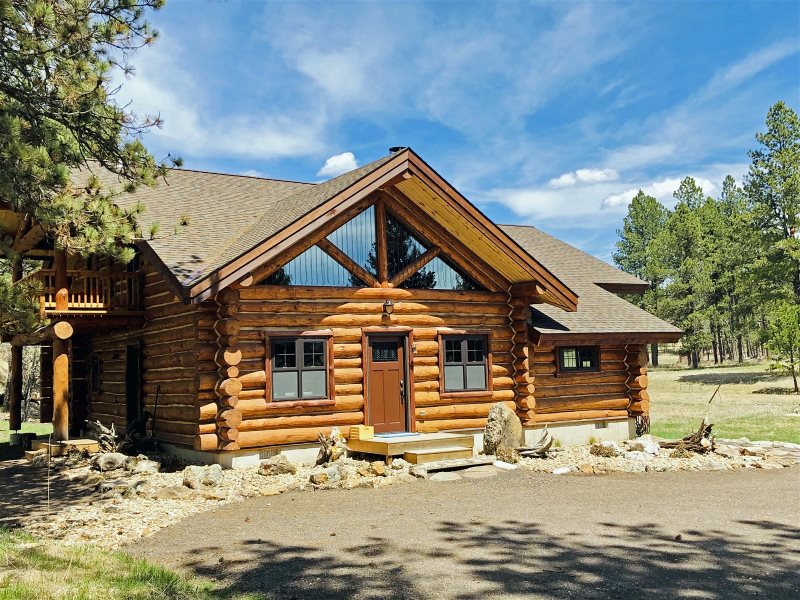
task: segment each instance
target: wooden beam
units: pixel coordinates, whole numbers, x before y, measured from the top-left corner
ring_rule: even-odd
[[[385,204],[383,198],[379,198],[375,206],[375,213],[376,249],[377,269],[378,280],[382,287],[387,287],[388,279],[387,226],[387,220]]]
[[[434,246],[421,255],[415,260],[400,271],[391,279],[390,284],[394,287],[399,285],[414,274],[440,254],[441,248],[437,246]]]
[[[535,298],[543,296],[547,293],[546,289],[536,281],[532,281],[528,282],[525,282],[514,284],[510,287],[509,292],[512,296],[524,298]]]
[[[63,250],[56,249],[54,256],[55,284],[55,311],[67,311],[68,307],[69,293],[67,275],[67,261],[66,252]]]
[[[10,340],[11,346],[39,345],[49,340],[68,340],[73,335],[73,328],[71,324],[65,321],[59,321],[54,324],[44,327],[30,333],[14,335]]]
[[[53,441],[66,441],[69,437],[69,410],[68,406],[69,388],[69,340],[56,338],[53,342]]]
[[[317,246],[351,273],[368,285],[374,287],[380,287],[380,282],[343,252],[334,244],[326,238],[322,238],[317,242]]]
[[[10,374],[10,383],[8,391],[9,429],[12,431],[18,431],[22,425],[22,395],[23,379],[22,375],[23,367],[23,348],[20,346],[12,346],[11,351]],[[19,256],[12,261],[12,282],[16,284],[22,277],[23,271],[22,258]]]

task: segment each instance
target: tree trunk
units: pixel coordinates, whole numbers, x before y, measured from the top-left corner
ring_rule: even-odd
[[[657,343],[653,343],[651,346],[651,364],[654,368],[659,366],[659,349]]]
[[[792,348],[790,348],[790,365],[794,388],[794,392],[797,393],[800,391],[798,388],[798,382],[796,368],[794,352]]]
[[[718,341],[716,337],[714,328],[712,328],[712,340],[713,358],[715,366],[719,363]]]
[[[691,352],[691,364],[693,369],[698,369],[699,367],[699,352],[695,350]]]
[[[737,336],[737,345],[738,359],[738,363],[741,364],[744,362],[743,349],[743,344],[742,335],[740,332]]]

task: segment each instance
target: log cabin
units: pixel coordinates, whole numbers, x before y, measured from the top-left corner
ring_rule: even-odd
[[[563,442],[627,438],[646,428],[649,411],[645,343],[678,341],[681,331],[619,297],[643,292],[648,284],[532,227],[494,224],[410,148],[392,148],[389,155],[330,180],[315,184],[177,169],[156,186],[118,197],[121,204],[144,203],[143,229],[157,221],[166,232],[138,242],[134,261],[118,265],[105,258],[72,256],[56,249],[35,223],[23,215],[3,214],[0,220],[20,255],[42,262],[30,276],[41,280],[40,309],[52,325],[32,335],[13,336],[14,357],[25,343],[42,345],[42,421],[52,421],[58,441],[83,433],[88,419],[124,429],[141,426],[143,412],[149,416],[146,433],[174,452],[194,460],[238,467],[281,452],[299,455],[314,447],[319,434],[338,427],[347,438],[354,425],[370,425],[378,435],[458,433],[479,441],[491,405],[502,401],[518,415],[531,441],[545,425]],[[94,173],[111,186],[120,184],[99,168]],[[12,381],[19,378],[19,365],[12,359]]]

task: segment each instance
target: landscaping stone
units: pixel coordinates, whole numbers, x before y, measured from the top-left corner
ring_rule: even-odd
[[[401,458],[395,458],[392,462],[391,469],[396,471],[403,470],[407,469],[411,467],[411,463],[408,462]]]
[[[382,476],[386,475],[386,464],[382,461],[375,461],[370,464],[369,469],[371,473],[377,476]]]
[[[609,457],[614,457],[622,455],[622,450],[616,442],[608,441],[603,441],[603,442],[592,444],[590,447],[590,453],[596,456]]]
[[[624,458],[631,460],[647,460],[651,457],[643,451],[629,451],[624,453]]]
[[[517,469],[518,465],[499,460],[495,460],[492,464],[493,466],[503,470],[508,470],[508,471]]]
[[[319,472],[311,475],[309,480],[312,484],[319,485],[326,483],[328,480],[328,474],[325,472]]]
[[[513,410],[502,403],[495,403],[489,410],[487,423],[484,430],[483,445],[484,454],[489,455],[497,454],[498,450],[507,452],[515,450],[522,442],[523,432],[521,422]]]
[[[150,475],[158,473],[160,469],[160,464],[155,461],[147,459],[138,460],[130,470],[131,474]]]
[[[183,485],[192,489],[200,489],[208,487],[214,487],[220,484],[223,479],[223,474],[222,467],[217,464],[205,466],[198,466],[192,465],[185,468],[183,472]]]
[[[105,453],[97,456],[94,461],[99,470],[105,472],[122,468],[128,458],[126,455],[119,453]]]
[[[572,471],[571,467],[561,467],[553,470],[552,473],[556,475],[568,474]]]
[[[266,476],[283,475],[289,474],[294,475],[297,471],[295,465],[290,462],[286,456],[279,454],[279,455],[269,458],[261,462],[258,470],[258,474]]]
[[[435,473],[430,476],[430,481],[454,481],[462,479],[461,475],[455,472],[449,471],[444,471]]]

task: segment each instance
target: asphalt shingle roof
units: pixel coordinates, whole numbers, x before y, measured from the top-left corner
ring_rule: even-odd
[[[567,312],[554,306],[539,304],[532,307],[532,323],[536,330],[543,334],[581,333],[587,334],[624,333],[651,334],[679,334],[681,330],[602,288],[599,284],[613,284],[632,285],[643,284],[641,280],[610,265],[532,226],[499,226],[535,258],[578,294],[579,298],[577,312]]]

